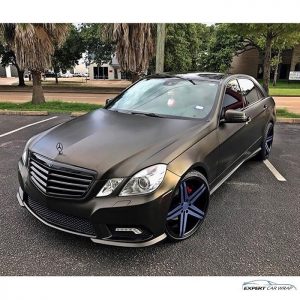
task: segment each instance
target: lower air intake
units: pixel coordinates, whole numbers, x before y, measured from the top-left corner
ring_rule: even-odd
[[[32,211],[42,219],[47,222],[60,228],[69,230],[74,232],[88,235],[92,236],[96,236],[95,230],[93,226],[87,219],[63,213],[59,211],[50,209],[41,202],[28,197],[27,204]]]

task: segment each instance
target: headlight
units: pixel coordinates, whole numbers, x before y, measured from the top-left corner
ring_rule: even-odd
[[[115,189],[123,180],[123,178],[112,178],[114,179],[109,179],[101,189],[99,193],[98,193],[96,197],[101,197],[110,195]]]
[[[162,182],[165,175],[166,169],[166,165],[162,164],[158,164],[147,168],[135,174],[128,182],[122,190],[120,194],[120,196],[136,195],[141,194],[145,194],[155,191],[161,183]]]

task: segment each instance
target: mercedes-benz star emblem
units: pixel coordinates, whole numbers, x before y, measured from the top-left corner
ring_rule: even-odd
[[[63,154],[63,147],[62,143],[58,142],[60,143],[57,143],[56,148],[61,156],[62,152]]]

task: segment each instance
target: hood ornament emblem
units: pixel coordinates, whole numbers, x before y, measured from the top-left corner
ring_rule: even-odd
[[[61,155],[63,154],[63,147],[62,143],[58,142],[60,143],[57,143],[56,148],[60,156]]]

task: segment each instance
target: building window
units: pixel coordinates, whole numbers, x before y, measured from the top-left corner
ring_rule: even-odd
[[[114,79],[118,79],[118,69],[114,68]]]
[[[257,79],[262,79],[263,77],[263,64],[259,64],[258,66]]]
[[[108,79],[108,67],[100,67],[98,66],[93,68],[94,72],[94,79]]]
[[[289,78],[290,66],[292,65],[288,64],[280,64],[279,69],[279,79],[287,79]]]

